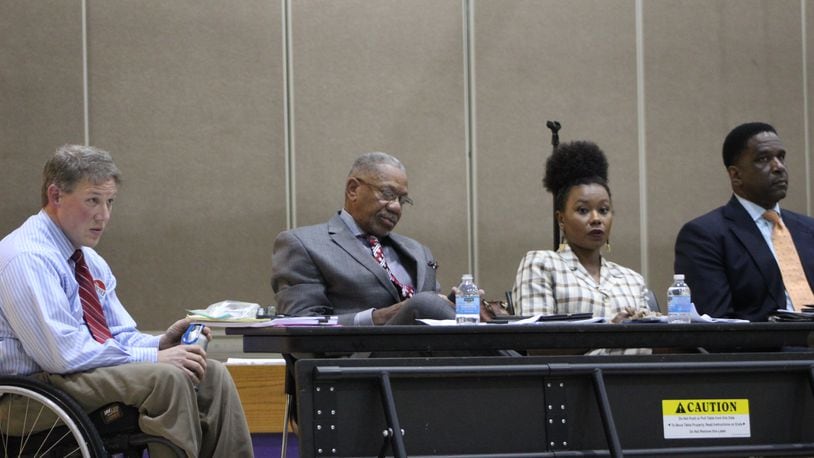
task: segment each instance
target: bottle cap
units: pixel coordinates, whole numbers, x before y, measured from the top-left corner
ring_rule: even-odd
[[[462,276],[462,280],[473,280],[473,278],[472,274],[463,274]]]
[[[685,278],[684,274],[674,274],[673,276],[674,280],[682,280],[682,282]]]

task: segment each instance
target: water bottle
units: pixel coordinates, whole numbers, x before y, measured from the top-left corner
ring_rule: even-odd
[[[196,344],[200,346],[205,350],[207,349],[208,341],[205,334],[203,333],[204,325],[199,323],[194,323],[189,325],[189,326],[181,338],[181,343],[186,344]]]
[[[692,305],[691,302],[691,294],[690,289],[684,280],[684,274],[675,274],[673,277],[674,281],[668,289],[667,294],[668,320],[671,323],[690,323],[691,319],[690,314]]]
[[[480,297],[478,288],[474,283],[472,274],[464,274],[458,289],[455,300],[456,306],[456,320],[457,324],[476,324],[480,322]]]
[[[208,340],[203,332],[205,326],[200,323],[194,323],[190,325],[182,336],[180,340],[182,344],[191,345],[198,345],[206,351],[208,343]],[[198,384],[194,384],[194,390],[197,392],[199,388]]]

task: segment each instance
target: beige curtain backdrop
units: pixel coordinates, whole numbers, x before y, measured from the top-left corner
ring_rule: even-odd
[[[762,120],[776,125],[787,147],[792,186],[784,207],[811,213],[810,121],[814,2],[803,0],[240,0],[0,0],[0,234],[8,233],[39,208],[39,177],[44,160],[62,143],[87,143],[110,150],[125,175],[111,225],[98,249],[117,273],[120,297],[145,329],[161,329],[189,308],[199,308],[226,298],[269,304],[275,300],[269,285],[272,238],[285,227],[323,222],[342,205],[342,185],[353,157],[364,151],[383,150],[400,157],[407,167],[415,207],[406,209],[398,231],[429,244],[439,261],[440,280],[445,291],[470,271],[491,298],[499,298],[512,285],[519,260],[527,250],[552,247],[551,197],[541,189],[542,166],[551,149],[546,120],[560,120],[562,140],[591,139],[607,151],[615,212],[610,259],[642,272],[662,302],[672,271],[674,237],[683,222],[726,202],[730,190],[720,156],[720,143],[730,128],[743,121]]]

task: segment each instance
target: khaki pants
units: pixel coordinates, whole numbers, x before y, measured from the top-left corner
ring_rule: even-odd
[[[144,433],[166,438],[185,451],[189,457],[253,457],[252,444],[242,407],[234,384],[225,367],[217,361],[207,359],[207,371],[196,392],[190,380],[180,369],[168,364],[152,363],[136,363],[95,369],[85,372],[65,375],[47,374],[38,374],[37,378],[53,385],[69,394],[88,412],[115,401],[138,407],[140,414],[139,426]],[[19,416],[8,411],[9,407],[19,406],[19,402],[13,402],[13,396],[4,396],[0,401],[0,418],[15,419]],[[152,458],[167,456],[167,450],[150,449]],[[53,417],[37,423],[51,425]]]

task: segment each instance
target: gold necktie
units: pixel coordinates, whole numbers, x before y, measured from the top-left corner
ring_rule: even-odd
[[[762,215],[765,219],[773,223],[772,241],[785,288],[796,311],[800,311],[803,306],[814,306],[814,295],[807,280],[791,235],[782,221],[778,213],[773,210],[768,210]]]

